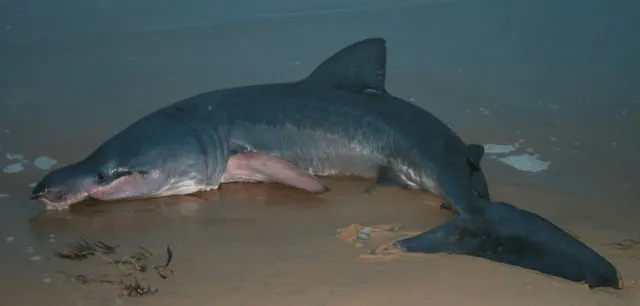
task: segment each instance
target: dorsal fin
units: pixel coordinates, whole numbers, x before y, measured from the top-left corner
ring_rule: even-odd
[[[337,52],[320,64],[310,76],[305,79],[305,82],[312,82],[333,87],[338,89],[373,94],[381,94],[386,93],[385,86],[386,64],[386,41],[381,38],[369,38],[350,45]]]

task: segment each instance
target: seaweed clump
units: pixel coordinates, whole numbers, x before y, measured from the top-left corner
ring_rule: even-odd
[[[153,288],[149,285],[145,286],[137,279],[130,283],[122,283],[121,288],[120,295],[132,297],[157,294],[158,289]]]
[[[94,242],[90,242],[83,238],[76,242],[68,245],[67,249],[63,251],[53,251],[53,256],[64,259],[73,260],[83,260],[87,259],[92,256],[101,255],[108,255],[115,254],[117,249],[119,245],[112,246],[105,243],[101,241]]]
[[[166,279],[175,272],[169,266],[173,259],[173,250],[167,245],[165,258],[162,264],[151,264],[155,256],[150,250],[142,246],[136,251],[131,254],[122,256],[118,254],[119,245],[110,245],[100,241],[92,242],[82,238],[77,241],[67,245],[67,249],[60,251],[54,250],[51,254],[55,257],[62,259],[76,261],[83,261],[93,257],[99,259],[116,268],[117,274],[110,277],[104,276],[98,277],[94,277],[84,274],[72,274],[64,272],[59,272],[82,285],[95,284],[106,284],[115,285],[120,288],[119,295],[123,296],[134,297],[152,295],[156,294],[160,290],[144,282],[148,279],[149,267],[152,267],[156,275],[162,279]]]

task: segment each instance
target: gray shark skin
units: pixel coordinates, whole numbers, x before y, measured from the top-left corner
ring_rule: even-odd
[[[480,165],[484,152],[482,145],[467,144],[446,125],[428,111],[392,95],[385,90],[386,42],[381,38],[372,38],[353,43],[325,60],[310,76],[295,82],[249,86],[216,90],[191,97],[158,110],[140,119],[104,143],[82,161],[49,172],[33,190],[33,198],[43,201],[48,209],[61,209],[86,200],[105,201],[187,194],[216,188],[227,182],[269,182],[285,184],[319,194],[329,191],[319,177],[350,175],[376,179],[376,184],[366,191],[372,192],[381,185],[423,190],[442,196],[445,200],[444,206],[456,214],[455,218],[432,230],[394,243],[393,247],[403,251],[433,253],[443,252],[470,255],[526,268],[571,280],[587,282],[590,288],[605,287],[621,288],[621,279],[615,267],[604,258],[544,218],[505,203],[491,201],[485,177]]]

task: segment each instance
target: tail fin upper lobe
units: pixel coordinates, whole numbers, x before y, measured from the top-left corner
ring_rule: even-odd
[[[462,215],[438,227],[419,235],[395,242],[397,246],[408,252],[438,253],[444,252],[468,255],[485,258],[494,261],[522,267],[579,282],[585,281],[590,288],[603,287],[622,288],[619,273],[611,263],[581,242],[549,221],[535,214],[501,202],[491,202],[481,199],[477,199],[484,208],[482,214]]]

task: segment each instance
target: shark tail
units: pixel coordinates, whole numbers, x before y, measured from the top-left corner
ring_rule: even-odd
[[[590,288],[607,287],[622,289],[622,281],[619,273],[610,262],[564,230],[538,215],[518,208],[506,203],[477,199],[483,207],[482,213],[471,215],[460,215],[444,224],[421,234],[395,242],[395,246],[406,252],[439,253],[451,253],[469,255],[533,270],[578,282],[586,282]]]

